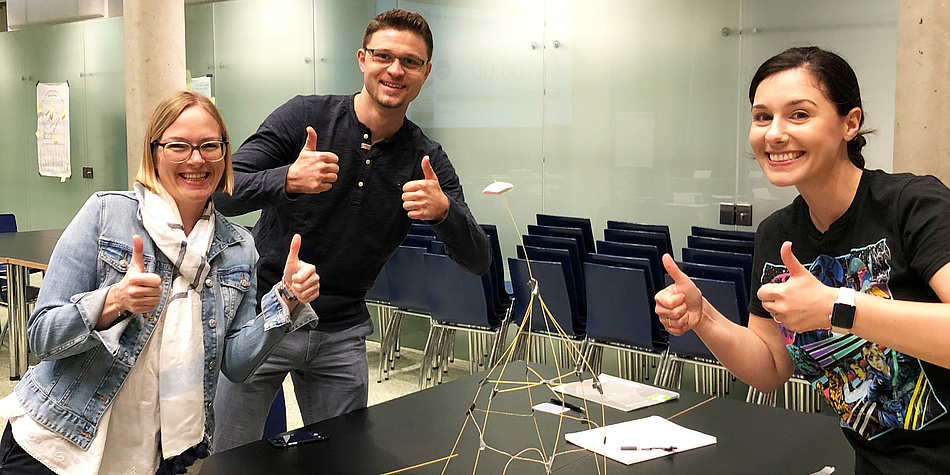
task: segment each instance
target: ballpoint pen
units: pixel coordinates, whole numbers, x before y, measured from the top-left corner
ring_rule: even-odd
[[[668,452],[672,452],[678,448],[674,446],[664,447],[648,447],[626,446],[621,446],[621,450],[628,451],[639,451],[658,450],[662,450]]]
[[[550,402],[553,404],[560,405],[569,409],[580,413],[585,415],[585,410],[581,407],[575,405],[555,397],[551,397]]]

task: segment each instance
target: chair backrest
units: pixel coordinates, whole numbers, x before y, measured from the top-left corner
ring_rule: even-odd
[[[578,248],[575,240],[570,238],[564,238],[552,236],[530,235],[524,235],[521,240],[525,246],[533,247],[559,249],[567,250],[570,255],[570,264],[575,277],[579,277],[579,286],[583,285],[583,270],[581,264],[586,260],[580,257],[584,253]]]
[[[622,221],[608,220],[607,223],[607,229],[615,229],[641,231],[654,232],[660,233],[666,235],[667,247],[671,252],[674,249],[672,243],[669,225],[658,224],[626,222]]]
[[[496,326],[497,322],[491,322],[490,318],[494,316],[493,299],[487,292],[482,278],[464,270],[447,255],[424,253],[427,302],[430,314],[433,319],[439,322],[486,329]]]
[[[437,236],[435,230],[430,226],[421,222],[415,221],[411,223],[410,229],[408,234],[418,235],[425,236]]]
[[[495,312],[501,320],[507,311],[511,301],[511,296],[506,288],[505,281],[505,263],[501,251],[500,243],[496,226],[492,224],[479,224],[488,237],[492,258],[492,262],[488,275],[493,292],[495,296]]]
[[[425,264],[423,256],[427,249],[423,247],[399,246],[387,263],[385,267],[390,290],[389,301],[392,306],[402,309],[425,313],[428,313],[428,306],[426,294],[425,276]]]
[[[594,252],[594,241],[591,222],[589,218],[575,217],[544,214],[536,214],[536,221],[538,225],[547,226],[558,227],[577,228],[582,230],[583,238],[583,248],[586,253]]]
[[[646,244],[656,246],[661,256],[665,254],[673,255],[671,246],[669,243],[667,235],[657,232],[617,229],[608,229],[604,229],[604,237],[606,241],[621,242],[639,244]]]
[[[444,242],[438,240],[434,240],[429,243],[428,251],[434,254],[448,255],[446,247]]]
[[[401,245],[405,246],[414,247],[420,247],[428,249],[431,242],[437,240],[436,236],[423,235],[407,234],[401,244]]]
[[[749,286],[745,279],[745,274],[742,268],[735,267],[731,267],[685,262],[678,262],[677,264],[684,273],[691,278],[699,278],[724,281],[729,281],[735,284],[736,301],[738,308],[738,318],[740,323],[745,327],[748,322],[748,298]]]
[[[687,243],[688,247],[740,253],[753,254],[754,248],[754,241],[717,238],[702,236],[691,235],[687,237]]]
[[[644,272],[646,279],[645,283],[647,294],[650,298],[650,304],[649,309],[652,316],[651,322],[652,328],[654,347],[658,348],[666,346],[667,342],[668,334],[659,321],[656,315],[653,298],[659,289],[654,281],[651,277],[655,274],[653,266],[649,258],[633,257],[594,253],[589,256],[589,262],[608,266],[638,269]],[[591,298],[588,296],[589,307]]]
[[[682,260],[686,262],[691,262],[729,267],[738,267],[743,269],[746,280],[746,289],[748,290],[752,281],[753,260],[753,256],[749,254],[710,250],[708,249],[698,249],[686,247],[682,249]]]
[[[11,213],[4,213],[0,215],[0,233],[4,233],[17,232],[17,226],[16,222],[15,215]]]
[[[691,226],[691,235],[728,239],[754,241],[755,239],[755,231],[728,230],[699,226]]]
[[[376,279],[373,286],[368,290],[365,296],[365,300],[388,305],[390,298],[390,292],[387,271],[388,261],[381,270]]]
[[[658,340],[662,337],[656,333],[659,323],[653,309],[653,295],[648,289],[649,278],[647,273],[641,269],[605,265],[587,262],[584,266],[589,302],[587,321],[587,336],[598,341],[624,344],[643,349],[654,350],[659,348]]]
[[[736,323],[741,324],[738,315],[738,307],[735,295],[735,283],[730,281],[722,281],[699,278],[691,278],[709,302],[726,317]],[[680,336],[669,335],[669,346],[671,353],[681,356],[716,360],[715,356],[712,354],[694,331],[689,331]],[[667,283],[672,285],[672,277],[666,276]]]
[[[564,279],[564,266],[559,262],[531,261],[531,270],[529,274],[527,261],[523,259],[509,258],[508,262],[512,283],[514,299],[513,314],[513,321],[522,324],[527,313],[532,290],[528,285],[532,275],[538,283],[541,294],[548,309],[564,333],[570,336],[578,336],[574,329],[576,325],[568,295],[570,291]],[[554,327],[545,321],[545,315],[537,297],[531,307],[532,318],[530,328],[532,332],[556,333]]]
[[[537,261],[557,262],[562,264],[564,273],[563,277],[568,289],[568,295],[572,310],[572,315],[576,315],[580,320],[581,329],[586,315],[586,298],[582,275],[578,275],[569,251],[564,249],[549,248],[517,245],[517,256],[532,262]],[[583,272],[578,262],[576,267]],[[576,330],[579,325],[575,325]]]
[[[583,230],[579,228],[558,227],[554,226],[532,225],[527,225],[527,230],[529,235],[538,235],[560,237],[572,238],[576,240],[578,244],[578,249],[585,250],[584,254],[588,253]],[[586,260],[586,256],[584,256],[584,260]]]
[[[627,243],[621,243],[610,241],[597,241],[597,249],[598,253],[603,254],[620,256],[644,258],[649,260],[650,262],[654,288],[658,290],[665,287],[663,280],[665,273],[658,249],[654,246],[650,245]]]

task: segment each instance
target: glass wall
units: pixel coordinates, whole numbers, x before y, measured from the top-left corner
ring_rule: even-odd
[[[538,212],[591,217],[598,238],[608,219],[670,224],[676,249],[683,246],[691,224],[718,226],[718,202],[753,203],[754,224],[792,199],[795,190],[772,188],[749,155],[747,83],[758,63],[791,45],[816,44],[839,52],[856,68],[864,92],[868,128],[877,129],[866,148],[869,167],[891,169],[898,4],[890,0],[787,1],[777,0],[461,0],[234,0],[186,7],[187,65],[193,76],[212,74],[212,90],[237,145],[252,133],[269,112],[296,94],[355,93],[363,81],[354,58],[366,25],[377,12],[396,6],[419,11],[430,21],[435,37],[433,72],[408,114],[448,151],[467,193],[466,197],[479,220],[500,226],[504,254],[512,255],[517,236],[504,199],[479,193],[493,179],[516,184],[505,197],[521,233]],[[64,226],[89,194],[99,189],[125,188],[125,131],[121,17],[0,33],[0,211],[16,211],[24,230]],[[73,177],[65,183],[37,175],[32,114],[36,81],[71,83]],[[94,166],[95,179],[81,179],[81,166]]]
[[[59,25],[32,27],[17,31],[0,33],[0,143],[0,212],[16,214],[19,229],[27,230],[65,227],[88,197],[97,190],[126,188],[125,127],[122,39],[122,18],[111,18]],[[69,83],[69,105],[71,177],[62,182],[59,178],[39,176],[37,161],[37,119],[36,82]],[[82,178],[82,167],[92,167],[93,179]]]
[[[747,87],[753,71],[764,59],[790,46],[813,44],[837,51],[853,64],[862,82],[870,127],[879,130],[867,150],[869,166],[890,169],[892,147],[897,5],[892,1],[788,2],[777,0],[590,0],[585,2],[520,0],[446,0],[438,1],[398,1],[396,6],[421,12],[430,23],[436,40],[432,74],[421,96],[411,105],[409,116],[445,147],[460,176],[477,219],[500,226],[504,254],[511,255],[518,236],[539,212],[590,217],[598,239],[608,219],[670,224],[676,250],[684,246],[691,225],[719,226],[719,202],[752,203],[754,224],[790,201],[797,193],[769,186],[752,158],[746,137],[750,123]],[[479,192],[494,179],[516,184],[505,196],[521,231],[515,231],[503,200]]]

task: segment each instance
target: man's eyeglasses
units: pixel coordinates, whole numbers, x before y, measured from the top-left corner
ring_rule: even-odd
[[[198,150],[201,157],[208,162],[217,162],[224,158],[228,143],[227,141],[207,141],[195,146],[186,142],[170,142],[162,143],[155,140],[151,145],[161,147],[163,155],[166,159],[174,163],[182,163],[189,160],[195,150]]]
[[[383,67],[387,67],[398,59],[402,68],[405,70],[413,72],[422,72],[428,61],[409,56],[398,57],[391,52],[386,50],[364,48],[364,51],[368,52],[372,57],[374,63]]]

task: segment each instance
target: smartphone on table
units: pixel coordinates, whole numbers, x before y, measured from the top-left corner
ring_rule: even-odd
[[[286,448],[306,443],[323,441],[328,440],[327,436],[317,431],[300,431],[302,432],[288,433],[283,433],[267,438],[268,442],[275,447],[280,448]]]

